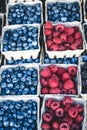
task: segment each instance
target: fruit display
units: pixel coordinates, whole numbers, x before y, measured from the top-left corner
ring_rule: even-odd
[[[76,95],[78,92],[77,93],[78,89],[78,85],[77,74],[78,68],[75,66],[66,66],[66,67],[54,65],[50,65],[48,66],[47,66],[41,69],[40,72],[40,76],[41,90],[41,94],[67,94]]]
[[[43,109],[42,110],[41,129],[44,130],[79,130],[84,129],[82,125],[84,121],[84,111],[85,113],[84,107],[84,103],[79,103],[73,99],[69,97],[65,97],[62,99],[61,99],[57,97],[53,98],[54,97],[46,97],[44,101]]]

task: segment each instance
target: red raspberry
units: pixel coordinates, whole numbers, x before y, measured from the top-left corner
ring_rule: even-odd
[[[74,29],[73,27],[65,27],[65,33],[68,35],[73,35],[75,30]]]
[[[83,38],[82,37],[82,36],[81,32],[76,32],[74,36],[76,40],[77,39]]]
[[[60,38],[53,38],[53,42],[58,45],[62,44],[62,42]]]
[[[61,123],[59,127],[59,130],[70,130],[70,128],[68,124],[69,123]]]
[[[65,80],[71,79],[71,78],[69,74],[69,73],[66,72],[62,74],[62,81],[67,81]]]
[[[79,27],[75,26],[73,27],[76,33],[77,32],[79,31]]]
[[[59,32],[64,32],[64,31],[65,28],[63,24],[57,24],[59,25],[55,26],[55,30]]]
[[[61,45],[58,46],[58,51],[62,51],[66,50],[65,46]]]
[[[66,72],[66,69],[62,67],[58,68],[57,74],[60,76],[65,72]]]
[[[54,78],[58,80],[59,82],[60,80],[59,76],[57,76],[54,72],[53,75],[52,74],[51,78]]]
[[[48,94],[49,92],[48,88],[45,87],[41,89],[41,94]]]
[[[68,73],[72,76],[76,76],[77,72],[77,67],[73,66],[69,66],[71,67],[68,67]]]
[[[70,50],[74,50],[78,49],[78,44],[76,43],[72,43],[70,47],[72,49]]]
[[[44,113],[42,116],[43,120],[46,122],[51,122],[52,121],[52,117],[50,113]]]
[[[72,118],[76,118],[78,114],[78,110],[74,107],[71,107],[68,112],[69,116]]]
[[[49,29],[45,29],[44,32],[46,36],[48,36],[52,34],[52,30]]]
[[[73,125],[72,123],[71,130],[80,130],[80,126],[78,124],[74,123]]]
[[[40,71],[40,75],[45,78],[47,78],[51,77],[52,74],[49,68],[47,67],[45,68]]]
[[[46,100],[45,105],[48,109],[49,108],[51,107],[51,104],[54,100],[52,98],[48,98],[50,99]]]
[[[82,115],[78,115],[75,119],[75,122],[79,124],[82,123],[83,119],[83,116]]]
[[[58,121],[54,121],[52,124],[52,129],[54,130],[58,130],[59,126],[59,125]]]
[[[73,36],[68,36],[67,41],[69,43],[73,43],[74,41],[74,40]]]
[[[58,108],[57,110],[56,108],[55,115],[58,117],[63,117],[64,116],[64,112],[63,108]]]
[[[48,123],[42,123],[41,126],[42,130],[50,130],[51,128],[50,124]]]
[[[59,36],[61,34],[58,32],[53,32],[53,37],[55,38]]]
[[[65,88],[63,89],[69,90],[75,87],[74,82],[70,79],[65,81],[63,87]]]
[[[48,83],[49,87],[52,88],[57,88],[59,85],[59,80],[58,82],[57,78],[51,77],[53,78],[49,78]]]
[[[62,33],[60,36],[61,41],[63,42],[67,42],[67,37],[66,33]]]
[[[53,43],[51,40],[47,40],[46,45],[47,43],[47,45],[48,50]]]
[[[53,37],[51,33],[48,37],[47,35],[46,38],[47,40],[51,40],[52,42]]]
[[[81,37],[80,39],[76,39],[75,42],[76,43],[79,45],[82,45],[83,43],[83,41]]]
[[[74,101],[69,97],[68,96],[64,97],[63,104],[65,107],[66,105],[67,104],[73,104]]]
[[[61,92],[59,88],[51,88],[49,91],[50,94],[60,94]]]
[[[84,111],[84,107],[82,105],[78,104],[75,105],[75,106],[80,114],[81,113]]]
[[[63,122],[66,122],[70,127],[73,123],[73,119],[71,117],[67,116],[63,119]]]
[[[61,94],[67,94],[67,90],[66,89],[62,89],[61,92]]]
[[[46,28],[44,29],[52,29],[53,27],[51,22],[47,21],[44,27]]]
[[[55,65],[49,65],[49,67],[52,73],[56,73],[58,71],[58,67]]]
[[[40,81],[41,85],[45,87],[49,86],[48,85],[47,79],[43,78],[41,78]]]
[[[59,49],[57,44],[53,44],[50,48],[50,50],[54,51],[58,51],[58,49]]]
[[[68,94],[74,95],[78,94],[77,93],[76,89],[70,89],[68,92]]]
[[[51,109],[54,110],[58,109],[60,106],[60,102],[58,101],[53,101],[51,105]]]

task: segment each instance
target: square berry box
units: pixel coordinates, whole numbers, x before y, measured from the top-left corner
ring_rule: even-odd
[[[34,129],[39,130],[39,124],[38,126],[39,120],[39,107],[40,101],[38,97],[28,96],[10,96],[6,97],[0,97],[0,118],[1,116],[0,121],[0,129],[3,129],[3,127],[7,129]]]
[[[45,7],[46,10],[45,11],[46,16],[45,14],[45,20],[48,21],[53,22],[51,23],[66,22],[73,22],[75,21],[82,22],[82,11],[81,4],[80,0],[71,0],[73,1],[68,0],[64,1],[65,0],[53,0],[55,1],[50,0],[46,0]]]
[[[0,78],[1,85],[0,90],[0,94],[4,96],[15,95],[31,95],[38,96],[39,94],[39,69],[38,65],[34,64],[33,65],[29,64],[21,64],[19,65],[5,65],[1,67]]]
[[[68,130],[74,130],[76,129],[81,130],[85,130],[86,124],[85,125],[86,119],[86,101],[84,99],[78,98],[72,98],[68,96],[67,97],[61,96],[45,96],[44,98],[42,107],[41,112],[40,126],[40,130],[45,130],[46,128],[49,129],[55,129],[59,130],[65,128]]]
[[[26,2],[20,1],[16,3],[12,2],[11,2],[7,4],[6,15],[6,23],[7,25],[20,24],[42,24],[43,22],[43,13],[42,2],[38,0],[34,1],[31,0]]]
[[[36,24],[30,24],[26,25],[17,25],[5,26],[2,31],[2,40],[1,49],[3,56],[4,54],[7,59],[11,59],[12,56],[15,59],[20,59],[20,57],[23,57],[24,59],[29,58],[32,56],[33,58],[37,58],[38,54],[40,51],[39,36],[40,38],[40,25]]]
[[[40,76],[40,90],[39,92],[42,97],[46,95],[63,95],[76,96],[76,98],[79,94],[80,88],[79,89],[79,84],[78,80],[79,76],[78,70],[78,66],[74,64],[72,65],[73,64],[66,65],[68,64],[64,65],[66,64],[43,64],[45,65],[40,65],[39,71],[41,72],[39,72]]]
[[[55,54],[58,57],[63,58],[66,54],[66,57],[71,56],[69,57],[73,57],[73,55],[77,56],[77,57],[83,52],[85,48],[84,41],[84,37],[82,27],[80,23],[79,22],[65,23],[52,24],[52,23],[48,21],[44,26],[44,33],[43,31],[44,35],[44,39],[45,49],[46,53],[50,56],[48,57],[54,58]]]

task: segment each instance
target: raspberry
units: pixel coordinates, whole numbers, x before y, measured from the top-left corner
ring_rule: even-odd
[[[76,40],[77,39],[83,38],[82,37],[82,36],[81,32],[76,32],[74,36]]]
[[[77,93],[76,89],[70,89],[68,92],[68,94],[74,95],[78,94]]]
[[[52,30],[46,29],[45,28],[44,32],[46,36],[48,36],[52,34]]]
[[[63,87],[65,88],[63,89],[69,90],[75,87],[75,86],[72,80],[70,79],[65,81]]]
[[[48,94],[49,92],[48,88],[45,87],[41,89],[41,94]]]
[[[79,45],[82,45],[83,41],[81,37],[80,39],[76,39],[75,42],[76,43]]]
[[[58,130],[59,126],[59,123],[56,121],[55,120],[52,124],[52,129],[54,130]]]
[[[83,116],[82,115],[78,115],[75,119],[75,122],[79,124],[82,123],[83,119]]]
[[[49,86],[48,85],[47,79],[43,78],[41,78],[40,81],[41,85],[45,87]]]
[[[57,44],[53,44],[50,48],[50,50],[54,51],[58,51],[58,49],[59,49]]]
[[[50,130],[51,128],[50,124],[48,123],[42,123],[41,127],[42,129],[43,130]]]
[[[70,130],[70,128],[68,124],[69,123],[61,123],[59,127],[59,130]]]
[[[50,113],[44,113],[42,116],[43,120],[46,122],[51,122],[52,121],[52,117]]]
[[[66,72],[62,74],[62,81],[65,81],[71,78],[69,74],[69,73]]]
[[[48,40],[51,40],[52,42],[53,37],[51,33],[50,35],[46,36],[47,41]]]
[[[48,98],[50,99],[46,100],[45,105],[48,109],[49,108],[51,107],[51,104],[54,100],[52,98]]]
[[[73,43],[74,41],[74,40],[73,36],[68,36],[67,41],[69,43]]]
[[[71,67],[68,67],[68,73],[72,76],[76,76],[77,72],[77,67],[73,66],[69,66]]]
[[[78,49],[78,44],[76,43],[72,43],[70,47],[72,49],[70,50],[74,50]]]
[[[51,22],[47,21],[45,25],[45,29],[52,29],[53,27]]]
[[[63,117],[64,116],[64,112],[63,108],[58,108],[57,110],[56,108],[55,115],[58,117]]]
[[[62,42],[60,38],[55,38],[54,37],[53,42],[58,45],[62,44]]]
[[[66,69],[61,67],[60,67],[57,72],[57,73],[60,77],[65,71],[66,73]]]
[[[61,34],[58,32],[53,32],[53,37],[55,38],[59,36]]]
[[[61,93],[60,89],[56,88],[51,88],[49,91],[50,94],[60,94]]]
[[[57,76],[54,72],[53,75],[52,74],[51,78],[54,78],[58,80],[59,83],[60,80],[59,76]]]
[[[58,46],[58,51],[62,51],[66,50],[65,46],[61,45]]]
[[[58,101],[53,101],[51,105],[51,109],[54,110],[58,109],[60,106],[60,102]]]
[[[66,33],[62,33],[60,36],[61,41],[63,42],[67,42],[67,37]]]
[[[49,78],[48,83],[49,87],[52,88],[57,88],[59,85],[59,80],[58,82],[57,78],[51,77],[53,78]]]
[[[49,65],[49,67],[52,73],[56,73],[58,71],[58,67],[55,65]]]
[[[68,113],[71,118],[76,118],[78,114],[78,110],[74,107],[73,107],[69,109]]]
[[[67,116],[63,119],[63,122],[66,122],[70,127],[73,123],[73,119],[71,117]]]
[[[66,96],[65,98],[64,96],[63,105],[66,106],[66,104],[73,104],[74,101],[69,97]]]
[[[80,130],[80,128],[78,124],[74,123],[73,125],[72,123],[71,130]]]
[[[65,27],[65,33],[68,35],[73,35],[75,30],[74,29],[73,27]]]
[[[52,74],[49,68],[47,67],[45,68],[40,71],[40,75],[45,78],[47,78],[51,77]]]
[[[48,50],[53,43],[51,40],[47,40],[46,45],[47,43],[47,45]]]
[[[63,32],[65,28],[63,24],[57,24],[59,25],[55,26],[55,30],[59,32]]]
[[[82,105],[78,104],[75,105],[75,106],[80,114],[81,113],[84,111],[84,107]]]

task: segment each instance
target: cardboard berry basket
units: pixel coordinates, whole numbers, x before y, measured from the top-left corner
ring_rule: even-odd
[[[39,0],[34,0],[36,1],[30,0],[26,0],[26,2],[23,2],[23,0],[18,0],[20,1],[15,3],[15,1],[15,0],[14,1],[14,2],[11,2],[7,4],[6,11],[6,25],[9,25],[8,20],[9,8],[11,7],[15,7],[13,6],[22,4],[26,6],[30,5],[34,5],[39,4],[41,5],[41,10],[42,8],[41,13],[41,23],[39,24],[43,24],[43,13],[42,2]],[[10,0],[10,1],[11,1],[12,0]],[[37,23],[36,22],[36,24],[37,24]]]
[[[83,48],[82,49],[76,49],[76,50],[65,50],[65,51],[50,51],[47,49],[47,45],[46,45],[46,36],[45,36],[44,31],[43,31],[43,34],[44,34],[44,44],[45,44],[45,50],[47,54],[49,55],[50,58],[54,58],[55,55],[57,58],[63,58],[66,55],[66,57],[73,57],[74,54],[77,58],[84,51],[85,48],[85,43],[84,43],[84,35],[83,35],[83,30],[82,30],[82,27],[81,24],[79,22],[72,22],[72,23],[56,23],[56,24],[53,24],[53,26],[59,25],[58,24],[63,24],[65,27],[74,27],[74,26],[77,26],[82,34],[82,39],[83,39]],[[43,30],[44,30],[44,29]]]
[[[39,130],[39,124],[38,126],[39,120],[39,113],[40,105],[40,101],[38,97],[32,96],[7,96],[5,97],[0,97],[0,102],[6,101],[10,100],[8,101],[22,101],[23,100],[25,102],[31,100],[36,102],[37,104],[37,128],[35,129]]]
[[[86,127],[86,101],[84,99],[78,98],[71,98],[74,102],[76,104],[80,104],[84,106],[84,114],[83,112],[84,116],[84,119],[82,123],[82,129],[79,130],[87,130],[85,129]],[[62,101],[64,98],[64,96],[54,96],[56,97],[47,95],[46,97],[45,95],[43,102],[41,110],[41,114],[40,123],[40,130],[43,130],[41,129],[42,119],[42,115],[46,110],[45,106],[45,102],[50,98],[54,99],[55,100]]]
[[[12,68],[21,67],[21,66],[26,68],[27,69],[32,67],[36,69],[37,70],[38,78],[37,92],[36,95],[33,96],[38,96],[39,94],[39,66],[36,64],[31,65],[33,64],[20,64],[18,65],[5,65],[1,66],[0,77],[0,83],[2,79],[1,75],[3,71],[9,68]],[[1,93],[1,86],[0,88],[0,95]],[[32,96],[31,93],[30,95]],[[12,96],[14,96],[13,94]],[[28,95],[27,94],[27,96],[28,96]]]
[[[33,25],[29,24],[28,25],[22,24],[24,25],[17,25],[5,26],[2,31],[2,38],[1,51],[4,56],[9,60],[10,60],[12,56],[14,59],[20,59],[20,57],[23,57],[24,59],[29,58],[32,56],[33,58],[37,58],[38,54],[40,51],[40,46],[39,42],[40,34],[40,25],[36,24],[31,24]],[[23,27],[21,26],[31,27],[29,26],[36,27],[37,27],[38,31],[38,42],[37,40],[38,44],[38,49],[34,49],[36,50],[33,49],[31,50],[27,50],[15,51],[10,51],[4,52],[3,49],[3,45],[4,35],[7,30],[12,30],[17,29]]]
[[[56,2],[65,3],[66,1],[67,4],[71,3],[71,4],[75,2],[78,2],[79,3],[80,11],[79,9],[80,13],[80,22],[82,22],[82,14],[81,1],[79,0],[71,0],[73,1],[68,0],[64,1],[65,0],[53,0],[55,1],[51,0],[46,0],[45,5],[45,15],[46,13],[45,17],[45,21],[48,21],[47,10],[47,5],[50,3],[54,3],[55,5]],[[51,20],[50,22],[52,22]],[[58,20],[57,22],[59,22]],[[55,23],[54,21],[53,23]],[[76,22],[76,21],[75,20],[75,22]]]
[[[76,82],[77,85],[75,87],[77,91],[77,94],[74,95],[70,94],[48,94],[50,93],[46,94],[42,94],[41,92],[42,86],[40,82],[39,83],[40,89],[39,90],[39,94],[42,98],[43,97],[46,95],[51,95],[58,96],[56,95],[65,96],[78,97],[80,92],[79,81],[78,82],[79,78],[79,73],[78,66],[74,64],[73,65],[71,64],[55,64],[57,67],[61,67],[66,69],[71,66],[77,67],[77,72],[76,79],[73,81]],[[45,68],[49,66],[50,65],[52,64],[43,64],[39,66],[39,75],[40,75],[40,71]],[[40,80],[41,76],[39,76],[39,82]],[[55,89],[55,88],[54,87],[54,89]]]

